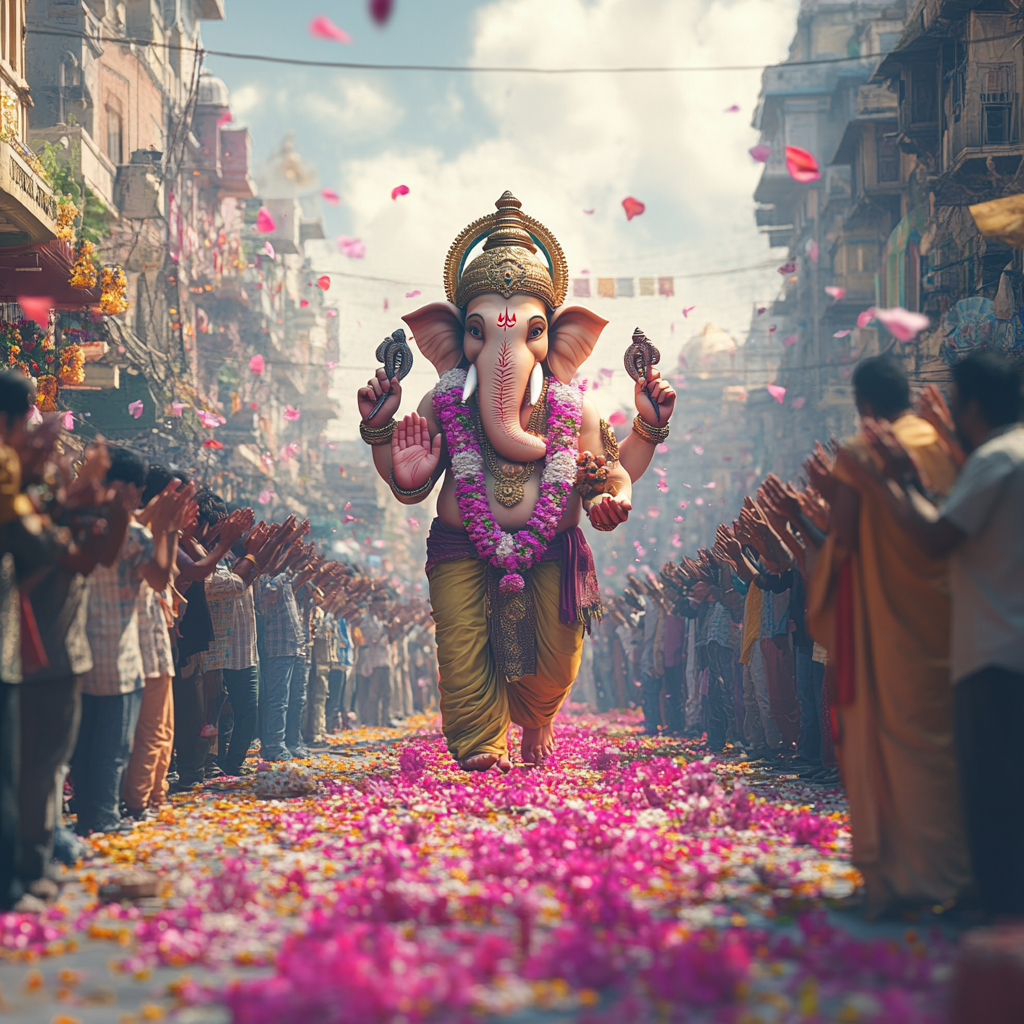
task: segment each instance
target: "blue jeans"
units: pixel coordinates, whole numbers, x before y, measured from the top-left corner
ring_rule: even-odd
[[[290,699],[297,686],[302,687],[304,683],[305,660],[296,656],[278,656],[267,658],[263,665],[266,699],[260,708],[261,757],[268,759],[285,759],[291,756],[285,744],[286,721],[289,717]]]
[[[797,694],[800,710],[800,734],[797,746],[797,754],[809,762],[819,762],[821,757],[821,740],[820,717],[821,695],[824,676],[824,666],[813,661],[813,647],[794,647],[795,663],[795,678]]]
[[[662,722],[660,699],[664,677],[650,675],[641,671],[641,701],[644,717],[646,734],[655,735]]]
[[[76,831],[80,834],[108,831],[117,827],[121,820],[119,805],[123,777],[130,759],[136,729],[142,704],[143,691],[141,687],[133,692],[112,696],[82,695],[81,720],[77,742],[71,763],[77,816]]]
[[[253,665],[243,669],[235,670],[223,669],[224,686],[231,704],[233,722],[230,743],[226,751],[221,750],[219,754],[220,767],[227,775],[238,775],[256,731],[258,714],[258,699],[259,679],[257,666]]]
[[[301,730],[307,699],[308,681],[311,665],[304,658],[300,658],[291,678],[289,701],[286,718],[286,745],[292,753],[303,747]]]

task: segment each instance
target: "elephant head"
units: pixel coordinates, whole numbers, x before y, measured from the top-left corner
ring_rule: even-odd
[[[462,310],[448,301],[428,305],[402,318],[411,330],[418,348],[441,374],[460,365],[469,365],[471,377],[475,368],[478,383],[480,416],[485,433],[498,454],[509,461],[526,462],[545,457],[545,440],[523,430],[520,412],[530,404],[530,381],[545,371],[567,384],[592,351],[607,321],[583,307],[560,308],[551,313],[543,300],[526,292],[515,292],[507,299],[497,292],[485,292],[472,298]]]

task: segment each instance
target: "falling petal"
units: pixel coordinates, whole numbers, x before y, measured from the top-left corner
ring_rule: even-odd
[[[333,318],[338,316],[338,311],[334,308],[330,308],[326,310],[325,315],[328,318]]]
[[[264,206],[261,206],[257,215],[256,224],[257,230],[261,233],[268,234],[276,231],[276,223],[268,209]]]
[[[701,456],[704,452],[704,448],[701,446],[694,446],[693,449],[694,453]]]
[[[172,402],[171,407],[172,411],[172,415],[179,418],[182,416],[183,410],[186,406],[185,404],[177,402]]]
[[[271,503],[274,499],[276,495],[272,489],[266,488],[259,493],[258,502],[263,505]]]
[[[338,364],[334,361],[327,361],[325,365],[328,370],[333,370]]]
[[[770,334],[774,334],[777,329],[777,325],[773,325],[775,324],[769,326],[768,333]]]
[[[678,516],[675,516],[673,521],[676,522],[680,522],[684,521],[685,517],[681,515],[676,515]]]
[[[204,441],[202,445],[205,448],[219,450],[224,449],[224,444],[218,440],[211,438]]]
[[[24,314],[26,319],[35,321],[41,328],[46,329],[49,323],[49,314],[54,305],[54,301],[51,297],[31,296],[19,296],[17,300]]]
[[[666,443],[659,443],[656,447],[656,452],[660,454],[664,454],[668,453],[669,449]]]
[[[225,424],[225,418],[217,414],[204,410],[197,410],[196,414],[203,426],[211,429]]]
[[[804,407],[807,400],[803,397],[794,398],[791,404],[792,408],[796,409],[800,409]]]
[[[767,307],[758,307],[756,313],[757,311],[757,315],[762,315],[767,311]]]
[[[798,340],[798,334],[790,334],[784,341],[784,346],[788,347],[796,344]]]
[[[343,526],[353,522],[357,522],[357,518],[351,515],[346,515],[343,520]]]
[[[411,518],[407,518],[407,523],[410,529],[414,532],[418,530],[420,523],[418,519],[410,517]]]
[[[811,262],[817,263],[819,256],[819,246],[816,240],[810,239],[805,248],[806,253]]]
[[[909,342],[915,339],[918,334],[930,325],[930,320],[926,315],[916,312],[909,311],[901,307],[894,307],[890,309],[875,309],[875,318],[882,323],[891,334],[901,342]]]
[[[771,149],[770,145],[759,144],[750,148],[748,152],[754,161],[761,163],[766,163],[770,157]]]
[[[812,154],[798,147],[786,146],[785,151],[787,169],[794,180],[800,183],[808,183],[821,179],[821,174],[816,159]]]
[[[680,502],[680,509],[684,511],[690,502],[689,500],[685,500]],[[689,486],[688,484],[683,486]]]
[[[616,566],[612,565],[607,565],[603,571],[605,575],[614,575],[618,571]]]
[[[43,419],[41,412],[37,406],[33,405],[30,410],[28,418],[28,423],[34,425],[42,423]]]
[[[128,405],[128,412],[136,419],[140,418],[143,412],[144,406],[143,401],[139,400],[133,402]]]
[[[715,489],[717,485],[715,480],[704,485],[704,489]]]
[[[340,236],[337,241],[339,251],[349,258],[354,259],[360,259],[364,257],[366,251],[365,246],[360,239],[346,236]]]
[[[785,388],[781,386],[773,384],[767,384],[767,392],[779,403],[782,404],[784,400],[786,392]]]
[[[284,414],[284,418],[286,421],[293,422],[299,420],[301,414],[299,410],[290,405],[287,405]]]
[[[658,518],[660,515],[660,509],[655,506],[650,506],[646,511],[647,516],[651,518]]]
[[[846,290],[844,287],[836,286],[826,286],[824,290],[830,296],[836,300],[840,300],[846,295]]]
[[[797,269],[797,263],[789,261],[778,268],[778,273],[784,275],[793,274]]]
[[[857,326],[864,329],[875,317],[876,311],[875,307],[870,307],[858,314],[857,322]]]
[[[266,255],[273,259],[275,258],[276,254],[273,246],[269,240],[265,242],[264,251]]]
[[[249,370],[256,374],[262,374],[265,369],[265,361],[263,356],[259,354],[252,356],[249,362]]]
[[[592,215],[596,212],[595,211],[594,209],[584,209],[582,212],[586,215]]]
[[[310,22],[308,28],[309,33],[316,38],[343,43],[352,43],[352,37],[346,32],[335,24],[327,17],[321,14],[314,17]]]
[[[221,114],[216,123],[218,128],[220,128],[232,122],[233,118],[230,111],[226,111]]]
[[[658,490],[663,493],[665,493],[669,490],[668,485],[665,479],[659,479],[658,484]]]
[[[696,307],[692,305],[691,306],[682,308],[682,311],[684,318],[688,318],[689,313]]]
[[[369,0],[369,8],[370,14],[374,21],[379,25],[383,25],[388,21],[392,14],[393,10],[393,0]]]
[[[674,548],[678,548],[682,546],[682,542],[680,538],[679,534],[673,534],[671,543]]]
[[[421,293],[421,291],[417,289],[418,290],[413,290],[404,294],[406,298],[413,298],[419,296]]]
[[[309,304],[308,300],[303,299],[302,301],[301,299],[299,304],[300,308],[305,308],[309,306]]]
[[[851,334],[851,329],[845,329],[835,332],[833,335],[834,338],[842,338],[846,337]]]
[[[331,278],[327,275],[323,275],[318,278],[316,283],[319,288],[324,291],[330,290],[331,282]]]
[[[645,210],[645,204],[631,196],[626,198],[621,202],[627,217],[627,221],[631,221],[634,217],[643,214]]]
[[[63,413],[62,420],[62,428],[68,431],[73,430],[74,424],[74,416],[72,411],[68,410]]]
[[[395,187],[391,190],[391,199],[396,201],[399,196],[404,196],[409,194],[410,190],[408,186],[403,184]]]
[[[627,416],[622,410],[618,409],[610,414],[608,418],[609,424],[615,426],[622,425],[627,422]]]
[[[733,104],[723,110],[724,113],[735,113],[740,112],[740,106],[736,104]]]
[[[324,201],[332,205],[338,205],[341,201],[339,194],[333,189],[324,187],[321,191],[320,194]]]

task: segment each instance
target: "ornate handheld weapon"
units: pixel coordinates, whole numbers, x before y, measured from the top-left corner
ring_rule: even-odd
[[[413,354],[406,340],[404,329],[397,329],[389,338],[385,338],[377,348],[375,354],[376,358],[384,367],[389,382],[396,377],[400,381],[405,378],[411,370],[413,363]],[[377,414],[384,403],[390,392],[385,392],[378,401],[366,420],[370,420]]]
[[[649,367],[657,365],[660,360],[660,352],[646,336],[638,326],[633,332],[632,341],[624,354],[624,363],[626,371],[634,381],[646,381],[647,374]],[[660,409],[657,403],[652,400],[656,416],[660,423]],[[643,391],[650,397],[648,387],[645,382]]]

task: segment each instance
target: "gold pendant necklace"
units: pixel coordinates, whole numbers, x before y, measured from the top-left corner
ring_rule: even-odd
[[[521,502],[525,495],[525,486],[532,476],[535,468],[534,461],[524,465],[499,461],[498,456],[482,427],[477,407],[476,423],[481,441],[481,447],[485,462],[494,480],[493,494],[495,498],[503,507],[511,509]],[[526,430],[538,436],[544,436],[540,426],[540,417],[546,403],[547,379],[545,379],[540,398],[531,413]]]

